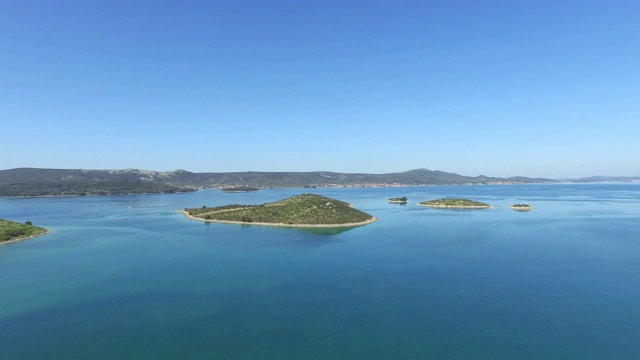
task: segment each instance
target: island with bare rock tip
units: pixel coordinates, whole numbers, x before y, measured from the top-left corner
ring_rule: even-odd
[[[306,193],[270,203],[259,205],[241,205],[237,204],[214,207],[186,208],[180,212],[189,218],[209,222],[214,222],[251,225],[256,225],[290,227],[354,227],[374,223],[378,218],[356,209],[351,205],[342,201],[318,195]]]
[[[451,198],[444,198],[442,199],[432,200],[424,202],[420,202],[419,205],[424,206],[436,208],[448,208],[471,209],[480,209],[489,208],[492,206],[485,203],[472,200],[465,199]]]
[[[408,198],[406,197],[398,197],[396,198],[389,198],[388,201],[390,203],[402,204],[406,204],[408,202]]]

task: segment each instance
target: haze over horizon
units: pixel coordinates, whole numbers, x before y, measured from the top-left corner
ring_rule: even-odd
[[[0,119],[3,137],[0,169],[27,167],[78,169],[143,169],[161,171],[180,169],[196,172],[276,171],[326,171],[350,173],[392,173],[424,168],[471,176],[573,178],[597,175],[639,176],[640,84],[640,1],[567,1],[403,1],[272,1],[130,1],[4,1],[0,3],[0,43],[4,56],[0,56]]]

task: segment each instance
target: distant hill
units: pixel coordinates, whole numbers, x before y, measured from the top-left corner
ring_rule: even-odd
[[[17,169],[5,170],[0,171],[0,196],[31,196],[78,195],[105,195],[128,194],[188,192],[197,190],[197,188],[176,184],[171,181],[172,174],[137,170],[77,170],[21,168]]]
[[[587,177],[572,179],[567,179],[567,181],[572,182],[640,182],[640,176],[631,177],[615,176],[590,176],[592,177]]]
[[[482,176],[472,177],[435,170],[417,169],[404,172],[381,174],[353,173],[340,173],[324,171],[310,172],[242,172],[220,173],[190,173],[186,172],[180,173],[180,178],[174,178],[174,182],[188,185],[212,187],[233,186],[241,185],[262,188],[266,187],[345,186],[406,185],[440,185],[463,184],[512,183],[526,183],[555,182],[555,180],[539,178],[528,178],[524,177],[502,178]],[[183,173],[193,174],[188,177]]]
[[[63,195],[96,195],[187,192],[203,188],[230,187],[239,186],[260,188],[271,187],[311,187],[376,186],[442,185],[465,184],[517,183],[534,183],[555,182],[555,180],[542,178],[512,177],[508,178],[489,177],[483,175],[472,177],[435,170],[419,169],[397,173],[377,174],[355,173],[340,173],[320,171],[314,172],[249,172],[195,173],[183,170],[164,172],[132,169],[118,170],[50,169],[27,168],[19,168],[7,170],[0,170],[0,196],[40,196]]]

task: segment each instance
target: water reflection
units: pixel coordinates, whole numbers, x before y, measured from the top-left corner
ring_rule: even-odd
[[[307,232],[315,235],[326,236],[330,236],[339,234],[353,229],[357,227],[338,227],[326,228],[318,227],[314,227],[312,228],[295,228],[295,229]]]

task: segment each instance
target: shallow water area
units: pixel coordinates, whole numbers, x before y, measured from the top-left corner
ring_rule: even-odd
[[[7,359],[129,358],[188,359],[232,358],[377,359],[458,359],[481,358],[556,359],[640,359],[640,310],[640,184],[545,184],[535,185],[436,186],[397,188],[318,189],[267,189],[250,193],[225,193],[215,189],[186,194],[53,198],[0,198],[0,218],[23,222],[27,220],[52,230],[52,234],[0,247],[0,348]],[[324,232],[299,229],[207,223],[185,218],[178,210],[188,207],[270,203],[306,191],[348,202],[378,218],[378,222],[344,231]],[[444,197],[461,197],[492,204],[490,209],[462,210],[423,208],[416,203]],[[508,208],[518,202],[535,206],[531,212],[517,212]],[[407,206],[387,203],[388,197],[409,197]]]

